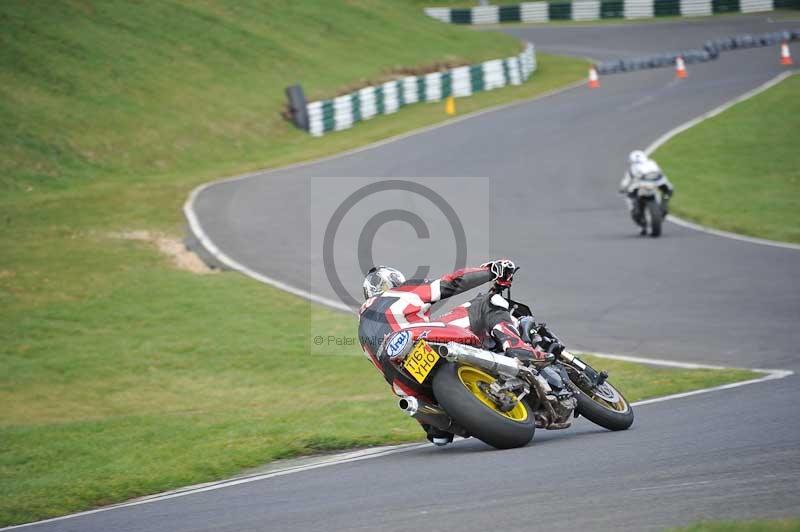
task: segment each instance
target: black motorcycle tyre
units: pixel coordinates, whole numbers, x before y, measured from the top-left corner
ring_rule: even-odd
[[[655,200],[647,201],[645,208],[649,211],[650,233],[653,238],[659,237],[662,231],[663,211],[659,202]]]
[[[507,449],[525,446],[532,440],[535,430],[535,422],[532,414],[526,403],[527,418],[523,421],[515,421],[494,411],[479,400],[462,382],[458,374],[459,364],[447,362],[435,373],[433,381],[433,390],[437,401],[454,421],[470,434],[491,446],[500,449]]]
[[[598,425],[609,430],[615,431],[626,430],[631,426],[634,420],[634,416],[633,409],[625,398],[621,396],[627,406],[626,412],[616,412],[602,406],[596,402],[588,395],[576,385],[571,386],[574,395],[577,401],[576,413]]]

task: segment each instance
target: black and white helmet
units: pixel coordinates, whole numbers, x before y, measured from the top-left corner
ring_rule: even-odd
[[[363,285],[364,297],[367,299],[379,295],[385,291],[401,285],[406,282],[404,275],[399,271],[393,268],[384,266],[376,266],[369,270],[364,280]]]

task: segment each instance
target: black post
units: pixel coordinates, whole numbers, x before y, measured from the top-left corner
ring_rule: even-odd
[[[306,131],[309,131],[309,122],[306,104],[306,101],[302,87],[298,84],[288,86],[285,90],[289,103],[290,111],[293,123],[299,128]]]

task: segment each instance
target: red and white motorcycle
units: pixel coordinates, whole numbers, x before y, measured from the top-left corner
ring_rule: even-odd
[[[536,349],[544,352],[548,362],[539,368],[524,364],[482,344],[478,338],[462,328],[450,325],[415,331],[403,354],[402,370],[421,384],[428,393],[424,396],[400,398],[399,407],[413,417],[440,430],[464,437],[475,437],[494,447],[503,449],[524,446],[532,440],[536,428],[553,430],[569,428],[575,416],[581,415],[608,430],[624,430],[630,427],[634,418],[633,410],[622,394],[608,381],[606,372],[596,370],[569,352],[544,324],[536,323],[529,306],[511,300],[508,293],[512,316],[519,320],[521,336]],[[394,334],[411,334],[406,330]]]

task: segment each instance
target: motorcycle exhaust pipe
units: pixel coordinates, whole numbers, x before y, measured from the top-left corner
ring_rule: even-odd
[[[519,375],[520,371],[520,366],[517,359],[470,346],[453,342],[449,342],[445,345],[439,346],[438,350],[438,354],[450,362],[462,362],[498,374],[508,377],[515,377]]]
[[[407,396],[409,397],[404,397],[399,400],[398,403],[399,408],[408,414],[409,416],[414,417],[418,411],[419,405],[418,401],[415,397]]]
[[[437,406],[431,404],[424,400],[411,396],[402,397],[398,402],[398,407],[412,417],[424,424],[432,426],[440,430],[453,433],[461,436],[465,436],[465,431],[456,425],[446,412]]]

